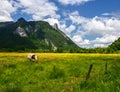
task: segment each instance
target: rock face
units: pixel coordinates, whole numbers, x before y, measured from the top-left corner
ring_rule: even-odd
[[[19,26],[15,31],[14,33],[20,36],[21,37],[27,37],[27,34],[24,29]]]
[[[54,29],[55,27],[55,30],[59,30],[57,23],[56,22],[53,26]]]

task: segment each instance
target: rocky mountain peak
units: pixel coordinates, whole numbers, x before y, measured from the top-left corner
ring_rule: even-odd
[[[53,26],[53,28],[56,28],[54,29],[59,30],[58,25],[56,22]]]
[[[22,17],[18,19],[17,22],[26,22],[26,20]]]

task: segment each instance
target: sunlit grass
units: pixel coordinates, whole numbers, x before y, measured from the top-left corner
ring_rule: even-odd
[[[27,57],[28,53],[15,53],[11,52],[13,53],[0,53],[0,92],[14,92],[42,92],[111,92],[119,92],[120,88],[120,60],[120,54],[89,54],[73,53],[75,54],[67,53],[35,53],[38,57],[37,63],[31,62],[27,59]],[[93,68],[89,79],[86,84],[85,80],[90,64],[93,64]],[[105,70],[105,64],[108,63],[107,72]]]

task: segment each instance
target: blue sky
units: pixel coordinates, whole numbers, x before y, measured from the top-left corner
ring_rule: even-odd
[[[78,45],[81,47],[88,48],[101,47],[105,47],[109,45],[114,41],[120,37],[120,0],[0,0],[0,22],[9,21],[17,21],[18,18],[22,17],[29,21],[32,20],[39,21],[37,20],[42,20],[46,21],[50,23],[50,25],[54,25],[54,23],[57,23],[60,29],[68,36]]]

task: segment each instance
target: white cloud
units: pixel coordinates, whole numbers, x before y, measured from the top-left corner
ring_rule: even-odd
[[[68,35],[70,35],[70,33],[74,30],[75,30],[76,27],[73,25],[71,25],[65,29],[65,33]]]
[[[11,16],[12,13],[16,11],[17,7],[15,7],[13,6],[13,2],[10,0],[1,0],[0,3],[0,22],[8,21],[12,21],[13,20]]]
[[[73,39],[75,43],[76,41],[76,45],[77,43],[80,47],[87,48],[91,48],[102,47],[106,47],[112,43],[110,42],[113,42],[119,37],[111,35],[106,35],[102,37],[98,37],[93,40],[85,39],[81,38],[83,37],[79,35],[74,35],[72,39],[72,41]]]
[[[71,5],[78,4],[82,4],[86,2],[93,1],[91,0],[58,0],[59,2],[66,5],[70,4]]]
[[[12,19],[10,14],[6,11],[0,11],[0,22],[11,21],[13,21],[13,19]]]
[[[92,42],[96,43],[109,44],[117,39],[117,36],[111,35],[106,34],[106,35],[100,38],[97,38]]]
[[[20,14],[24,13],[29,15],[32,16],[32,20],[43,20],[49,18],[47,19],[51,18],[58,19],[60,18],[60,14],[59,16],[56,12],[58,9],[56,5],[55,7],[55,4],[51,2],[50,2],[47,0],[20,0],[16,1],[12,0],[1,0],[0,3],[0,20],[1,22],[6,21],[11,21],[13,20],[11,16],[11,15],[16,13],[16,12]]]
[[[72,38],[73,42],[74,40],[79,46],[79,43],[83,42],[83,40],[81,36],[79,35],[74,35]]]
[[[107,47],[106,44],[94,44],[93,46],[94,48],[101,47],[102,48],[103,47]]]
[[[112,15],[111,14],[106,12],[106,13],[101,14],[101,15],[106,16]]]
[[[53,26],[56,22],[59,26],[60,25],[59,22],[59,20],[55,18],[48,18],[43,20],[46,21],[51,25]]]
[[[113,27],[117,25],[118,26],[120,26],[117,22],[118,22],[118,20],[115,20],[111,18],[109,19],[97,17],[92,18],[89,22],[87,22],[82,24],[82,27],[85,31],[86,29],[86,36],[88,34],[93,36],[94,35],[98,36],[102,36],[106,34],[106,33],[109,34],[110,33],[111,34],[116,31],[116,27]],[[110,24],[114,24],[115,22],[116,21],[116,25],[112,25]]]
[[[82,36],[78,35],[74,35],[72,38],[73,41],[79,46],[86,47],[84,48],[88,47],[89,44],[90,46],[90,41],[87,39],[85,39],[83,40]]]
[[[42,20],[46,18],[46,17],[51,18],[59,18],[60,17],[57,13],[56,15],[56,11],[59,9],[55,6],[55,4],[50,2],[47,0],[20,0],[19,3],[20,3],[22,7],[20,8],[22,8],[22,12],[27,14],[31,14],[34,21],[35,20]]]
[[[85,39],[82,44],[83,46],[85,44],[86,45],[90,44],[90,41],[87,39]]]
[[[114,17],[100,17],[96,16],[92,18],[88,18],[78,15],[80,14],[76,11],[74,12],[73,12],[69,14],[69,18],[72,22],[72,23],[76,25],[76,33],[74,33],[72,37],[70,36],[74,42],[76,42],[79,46],[84,47],[105,47],[112,43],[114,41],[119,37],[120,37],[120,20],[118,18]]]
[[[100,15],[107,16],[112,16],[116,18],[120,19],[120,11],[115,11],[117,12],[107,13],[107,12]]]
[[[111,42],[114,42],[118,37],[114,35],[109,35],[108,34],[104,35],[104,36],[100,38],[96,38],[96,39],[92,41],[93,47],[105,47],[111,44]]]
[[[0,3],[0,9],[1,11],[4,10],[10,13],[14,12],[15,10],[15,9],[12,4],[13,3],[7,0],[1,0]]]
[[[69,14],[69,18],[73,23],[78,24],[82,24],[90,21],[88,20],[90,19],[88,19],[84,17],[80,16],[78,11],[75,11]]]
[[[116,17],[116,18],[120,19],[120,11],[116,11],[118,12],[112,12],[112,16]]]

